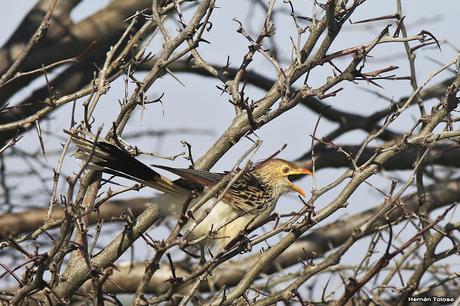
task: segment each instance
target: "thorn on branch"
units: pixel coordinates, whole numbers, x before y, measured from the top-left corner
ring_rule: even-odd
[[[187,147],[188,155],[185,159],[189,160],[191,164],[191,167],[194,168],[195,166],[194,160],[192,154],[191,144],[184,140],[181,141],[181,142],[183,146]]]
[[[404,25],[403,21],[404,23],[405,16],[404,16],[398,20],[397,27],[393,35],[394,38],[399,37],[400,32],[403,26],[404,26]],[[399,14],[398,17],[399,19]]]
[[[438,48],[440,52],[442,52],[439,41],[437,39],[433,34],[428,31],[424,30],[422,30],[419,34],[419,35],[423,35],[423,36],[427,35],[428,36],[435,41]]]
[[[390,15],[385,15],[383,16],[366,19],[354,22],[350,21],[351,24],[358,24],[372,22],[385,20],[394,19],[399,19],[399,15],[397,14],[394,14]]]
[[[176,269],[170,253],[166,253],[167,256],[171,271],[172,277],[166,280],[165,282],[167,282],[171,283],[171,286],[176,287],[180,285],[183,281],[183,278],[181,277],[177,277],[176,273]]]
[[[318,95],[318,98],[321,99],[325,99],[329,97],[335,97],[337,93],[343,90],[343,87],[341,87],[331,92],[326,94]]]

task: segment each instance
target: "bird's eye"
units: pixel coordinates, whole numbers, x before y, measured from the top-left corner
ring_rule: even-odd
[[[288,167],[283,167],[282,170],[283,173],[288,173],[290,170],[290,168]]]

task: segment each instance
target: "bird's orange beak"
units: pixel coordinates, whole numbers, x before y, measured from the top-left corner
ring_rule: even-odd
[[[289,175],[310,175],[313,173],[308,169],[300,167],[292,169],[289,173]],[[303,196],[305,196],[305,193],[303,189],[296,185],[292,183],[291,184],[291,189],[292,189],[298,193]]]

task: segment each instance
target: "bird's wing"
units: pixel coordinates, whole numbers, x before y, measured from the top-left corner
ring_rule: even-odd
[[[243,175],[235,182],[232,185],[223,197],[224,201],[235,208],[235,209],[244,213],[250,212],[255,213],[266,207],[266,203],[271,202],[273,199],[271,188],[262,184],[258,179],[249,172]],[[211,187],[220,182],[227,173],[214,173],[206,171],[193,169],[186,169],[174,168],[161,165],[152,165],[155,167],[165,170],[204,187]]]
[[[271,187],[263,185],[258,179],[249,172],[244,174],[235,182],[230,187],[223,197],[224,201],[243,213],[255,213],[261,210],[263,210],[267,203],[273,201],[273,196]],[[215,173],[193,169],[181,169],[158,165],[154,165],[154,166],[165,170],[175,174],[187,180],[198,184],[204,187],[211,187],[220,182],[227,173]]]
[[[271,186],[262,185],[260,181],[249,172],[241,176],[229,189],[224,196],[224,200],[239,210],[245,213],[255,213],[264,209],[266,205],[274,200]]]
[[[211,187],[219,182],[225,175],[225,173],[214,173],[202,170],[192,169],[186,168],[188,169],[182,168],[174,168],[166,166],[160,165],[153,165],[154,167],[162,169],[177,175],[185,179],[198,184],[204,187]]]

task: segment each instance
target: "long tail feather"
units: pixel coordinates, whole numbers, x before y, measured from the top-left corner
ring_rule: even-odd
[[[175,194],[183,197],[188,195],[189,191],[166,178],[132,156],[127,152],[109,143],[101,141],[92,141],[78,135],[72,134],[72,141],[77,145],[78,151],[73,155],[77,158],[85,162],[89,160],[89,165],[99,170],[136,181],[163,192],[171,194]]]

